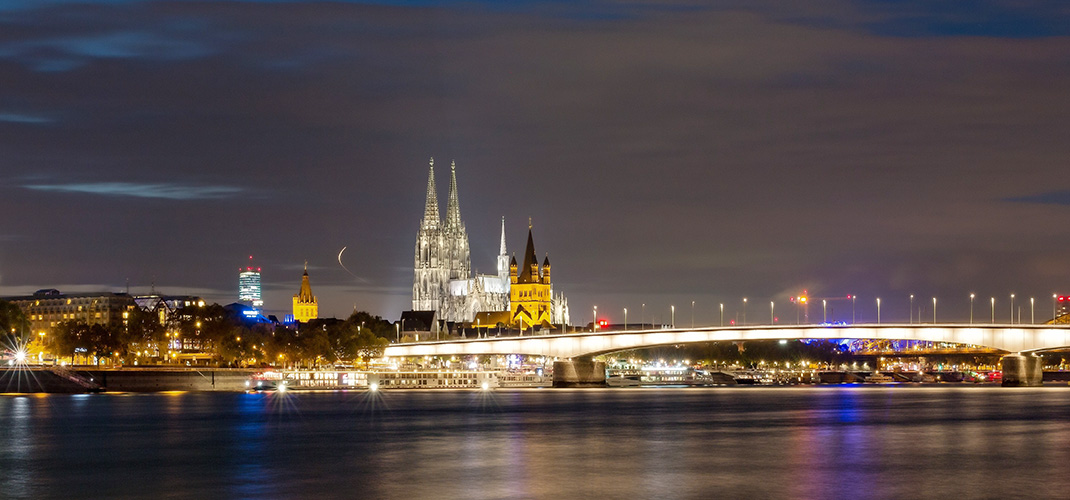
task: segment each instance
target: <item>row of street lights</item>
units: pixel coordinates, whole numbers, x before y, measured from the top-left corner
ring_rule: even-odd
[[[1010,294],[1010,323],[1015,324],[1015,313],[1014,304],[1015,294]],[[742,297],[742,318],[741,325],[746,325],[746,314],[748,301],[748,297]],[[974,305],[976,294],[970,293],[970,324],[974,324]],[[877,324],[881,324],[881,297],[875,298],[876,306],[876,313]],[[1035,298],[1030,297],[1030,316],[1031,324],[1035,324]],[[770,300],[770,324],[776,324],[775,307],[775,302]],[[910,324],[914,324],[914,294],[910,294]],[[724,327],[724,303],[719,303],[719,325]],[[933,313],[933,323],[937,323],[937,306],[938,302],[936,297],[932,297]],[[670,305],[670,326],[675,329],[675,305]],[[995,323],[995,297],[990,297],[991,313],[991,323]],[[856,322],[855,307],[856,295],[850,295],[852,306],[852,324]],[[827,322],[827,300],[822,298],[823,323]],[[694,314],[696,301],[691,301],[691,328],[695,327]],[[596,329],[598,325],[597,312],[597,306],[593,306],[593,324]],[[1056,302],[1058,296],[1053,293],[1053,316],[1058,314]],[[640,326],[644,325],[645,315],[645,303],[643,302]],[[624,327],[626,331],[628,324],[627,316],[628,310],[624,308]],[[918,322],[921,322],[919,310]]]

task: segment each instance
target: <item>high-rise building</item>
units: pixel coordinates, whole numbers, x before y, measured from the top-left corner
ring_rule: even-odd
[[[305,267],[299,292],[293,296],[293,316],[295,321],[302,322],[307,322],[318,317],[318,305],[316,297],[312,294],[307,271],[307,261]]]
[[[243,269],[239,268],[239,302],[243,303],[254,308],[259,309],[263,307],[261,280],[261,268],[250,266]]]

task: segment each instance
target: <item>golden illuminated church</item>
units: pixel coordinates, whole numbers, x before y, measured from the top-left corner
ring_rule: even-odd
[[[299,322],[307,322],[318,317],[318,305],[316,297],[312,294],[307,271],[307,261],[306,263],[299,292],[293,296],[293,315],[295,320]]]

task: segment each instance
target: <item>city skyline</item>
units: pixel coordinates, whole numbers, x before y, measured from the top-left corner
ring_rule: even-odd
[[[997,318],[1010,316],[1010,293],[1023,303],[1034,296],[1038,321],[1050,317],[1052,293],[1070,294],[1070,273],[1061,257],[1070,240],[1056,225],[1070,210],[1070,182],[1059,175],[1068,155],[1070,24],[1059,4],[946,6],[857,2],[787,11],[782,4],[741,3],[712,7],[523,2],[512,4],[434,2],[166,4],[152,1],[85,4],[62,2],[0,4],[0,169],[7,181],[0,189],[0,295],[26,295],[41,287],[69,292],[125,290],[199,295],[221,304],[238,301],[234,269],[253,255],[262,272],[266,311],[287,312],[306,260],[322,316],[344,317],[354,308],[395,319],[411,300],[412,240],[422,215],[427,157],[454,160],[465,184],[465,214],[474,271],[493,271],[501,218],[505,216],[510,250],[522,248],[523,225],[532,217],[541,248],[553,248],[555,284],[568,291],[575,324],[588,323],[593,304],[615,323],[644,313],[689,322],[693,300],[698,324],[716,324],[719,303],[736,312],[749,297],[748,320],[768,314],[768,300],[793,321],[788,298],[806,289],[816,296],[858,295],[858,315],[872,319],[879,295],[884,319],[907,319],[907,295],[940,300],[939,318],[966,318],[972,292],[986,320],[989,297],[996,297]]]

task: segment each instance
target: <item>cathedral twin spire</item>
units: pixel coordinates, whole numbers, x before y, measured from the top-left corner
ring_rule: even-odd
[[[441,223],[437,198],[437,191],[434,174],[434,161],[433,156],[429,162],[429,175],[428,179],[424,218],[421,225],[421,229],[438,229]],[[451,161],[451,174],[448,203],[444,229],[448,232],[456,232],[465,228],[460,215],[458,191],[457,186],[455,161]]]
[[[433,229],[437,229],[440,223],[435,181],[434,176],[434,159],[431,157],[429,163],[430,164],[426,198],[424,218],[421,225],[421,230]]]

